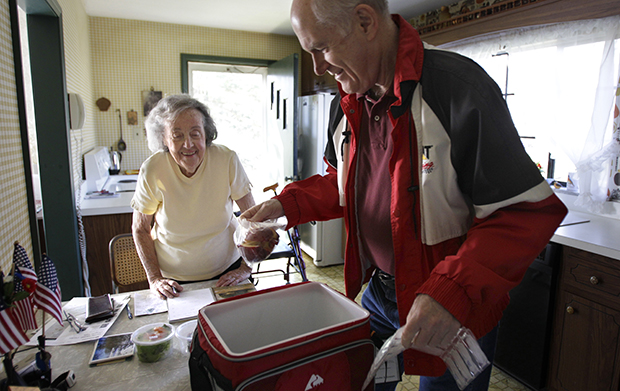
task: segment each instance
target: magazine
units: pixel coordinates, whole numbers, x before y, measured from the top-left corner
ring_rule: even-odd
[[[256,291],[255,286],[251,283],[242,284],[233,286],[213,287],[212,290],[216,300],[220,300],[251,292]]]
[[[107,336],[98,339],[95,345],[89,364],[92,365],[113,361],[120,361],[132,357],[134,353],[135,347],[131,339],[131,333],[126,334],[122,334]]]

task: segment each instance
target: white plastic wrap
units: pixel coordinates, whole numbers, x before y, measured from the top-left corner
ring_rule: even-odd
[[[447,366],[454,378],[460,390],[462,390],[482,372],[490,363],[480,347],[471,331],[465,327],[461,327],[456,334],[448,347],[440,356]],[[383,345],[377,354],[362,388],[365,389],[370,383],[375,376],[378,369],[382,366],[384,362],[396,356],[405,350],[402,341],[402,328],[399,328]]]
[[[272,221],[256,222],[252,222],[245,219],[239,219],[239,224],[234,235],[234,241],[238,248],[244,260],[249,263],[259,262],[268,258],[279,241],[279,236],[276,230],[285,228],[282,223]]]

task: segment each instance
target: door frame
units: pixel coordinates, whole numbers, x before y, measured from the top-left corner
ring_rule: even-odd
[[[32,243],[35,265],[40,265],[41,255],[34,197],[26,121],[25,98],[18,15],[18,6],[25,10],[27,17],[29,50],[36,126],[43,211],[43,219],[46,253],[55,264],[58,278],[62,288],[62,300],[84,295],[81,258],[79,248],[78,233],[69,124],[68,97],[66,85],[62,15],[62,9],[56,0],[9,0],[17,94],[22,142],[22,146],[27,192]]]
[[[253,66],[267,67],[277,61],[268,60],[232,57],[217,56],[194,54],[189,54],[181,53],[180,57],[181,59],[181,76],[182,92],[188,94],[189,90],[188,62],[198,62],[222,64]]]

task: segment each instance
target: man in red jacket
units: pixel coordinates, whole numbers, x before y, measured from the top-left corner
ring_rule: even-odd
[[[542,251],[566,213],[566,207],[555,196],[523,148],[499,88],[476,63],[457,54],[426,47],[412,27],[400,16],[389,14],[386,0],[293,0],[291,22],[303,48],[312,55],[316,74],[331,73],[339,83],[340,95],[332,106],[325,157],[329,172],[287,185],[280,195],[245,212],[241,217],[257,221],[286,216],[290,226],[310,221],[344,217],[347,233],[345,256],[345,284],[348,297],[355,298],[365,282],[369,282],[361,302],[371,313],[371,328],[385,338],[402,326],[405,351],[399,365],[408,374],[421,375],[421,390],[457,390],[456,383],[439,357],[462,325],[473,331],[491,362],[497,325],[508,302],[508,291],[518,285],[531,262]],[[474,381],[467,390],[487,390],[491,367]],[[375,389],[395,390],[396,383],[377,385]]]

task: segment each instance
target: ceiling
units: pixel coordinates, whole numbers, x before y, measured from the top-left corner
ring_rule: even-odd
[[[82,0],[87,14],[91,16],[117,18],[190,25],[276,34],[293,35],[289,19],[289,13],[292,0]],[[449,3],[454,0],[388,0],[390,12],[400,14],[407,19],[438,8]]]

